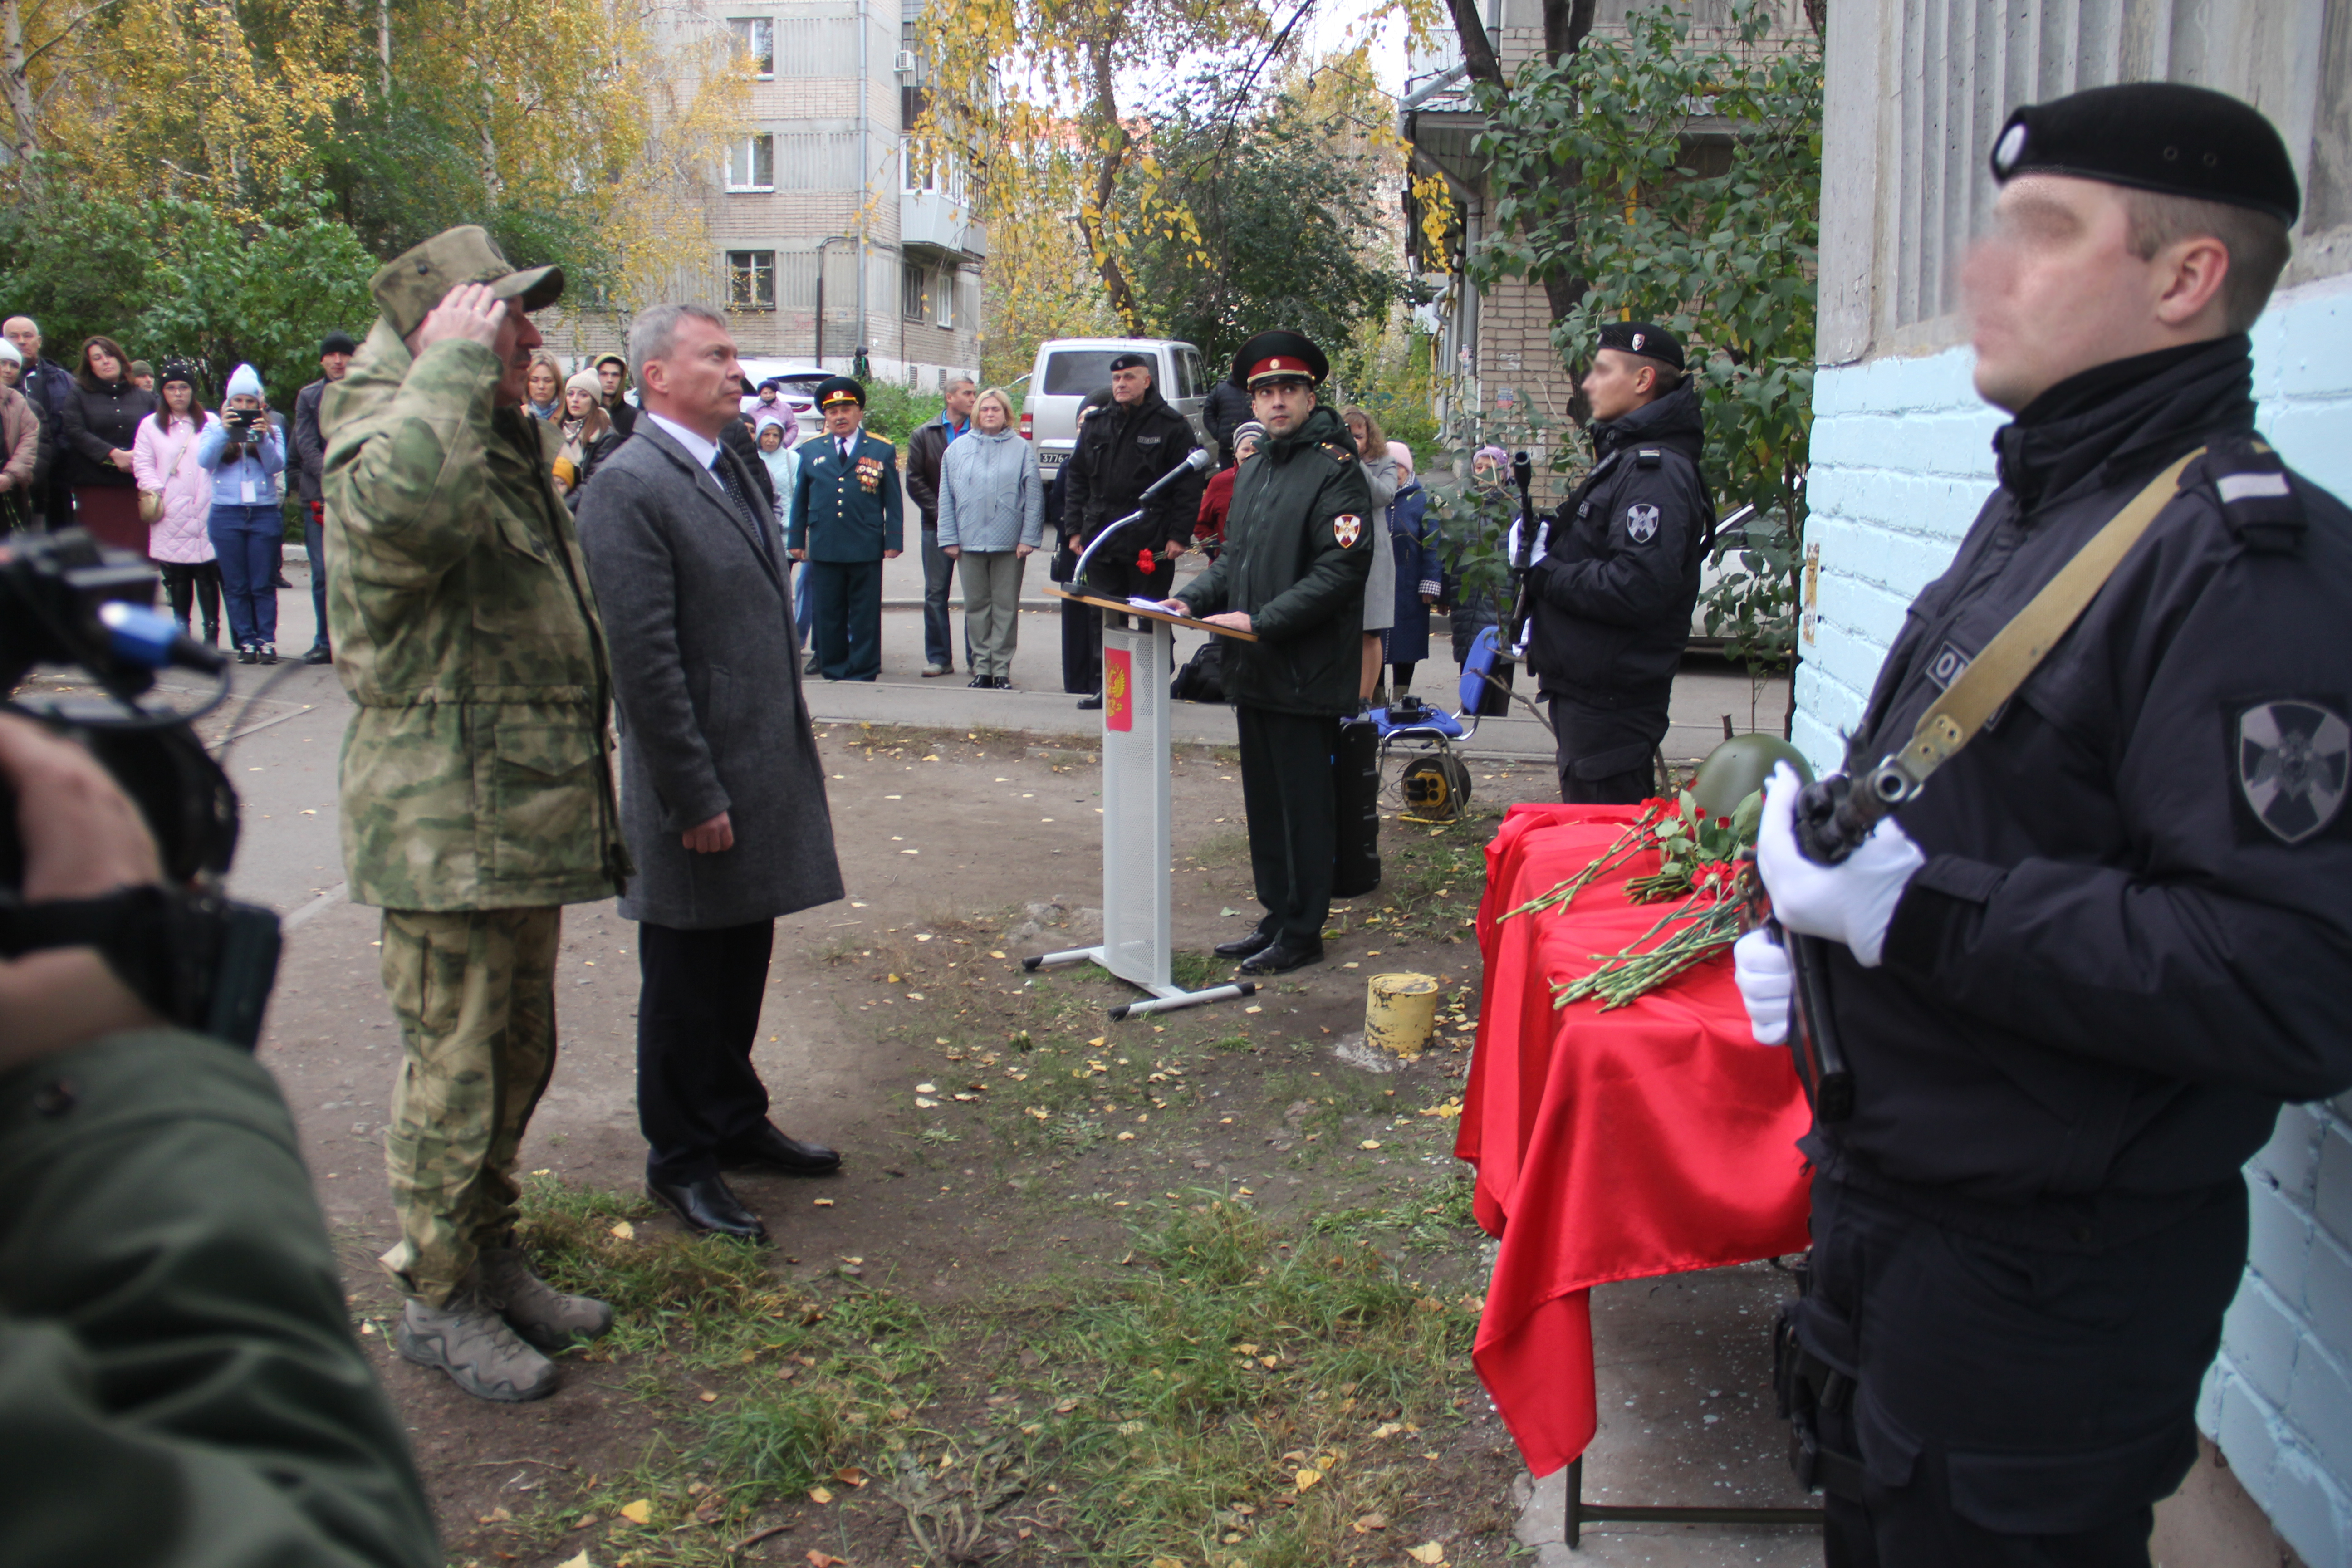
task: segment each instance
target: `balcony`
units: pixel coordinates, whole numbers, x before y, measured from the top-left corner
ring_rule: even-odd
[[[987,256],[986,227],[972,220],[969,205],[942,192],[904,192],[899,198],[899,236],[901,247],[925,248],[977,261]]]

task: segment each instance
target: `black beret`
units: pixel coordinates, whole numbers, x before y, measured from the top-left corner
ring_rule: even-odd
[[[358,346],[349,334],[341,331],[328,332],[321,342],[319,353],[321,358],[332,353],[356,354]]]
[[[862,407],[866,405],[866,392],[861,384],[851,377],[836,375],[824,379],[816,388],[815,400],[821,409],[838,402],[846,401],[853,402]]]
[[[1678,372],[1685,369],[1685,363],[1683,346],[1669,331],[1653,323],[1638,321],[1605,322],[1600,331],[1598,347],[1616,350],[1660,361]]]
[[[1231,384],[1245,391],[1261,382],[1304,378],[1318,384],[1329,374],[1327,355],[1311,341],[1299,333],[1284,331],[1263,331],[1246,342],[1236,353],[1230,379]]]
[[[2088,89],[2042,104],[2021,107],[2011,115],[1991,153],[1991,171],[1999,184],[2025,173],[2059,174],[2258,210],[2292,227],[2300,214],[2300,190],[2288,151],[2274,127],[2261,111],[2224,93],[2176,82],[2134,82]]]
[[[1112,373],[1133,369],[1157,370],[1153,357],[1142,353],[1129,351],[1118,354],[1110,361],[1108,368]]]

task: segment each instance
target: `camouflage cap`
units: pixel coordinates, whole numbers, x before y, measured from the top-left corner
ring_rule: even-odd
[[[495,298],[519,302],[524,311],[535,311],[553,303],[562,293],[564,279],[561,268],[553,265],[518,270],[509,264],[487,231],[478,226],[462,226],[446,231],[416,246],[383,268],[370,284],[385,321],[404,338],[417,329],[430,312],[454,288],[469,283],[491,283]]]

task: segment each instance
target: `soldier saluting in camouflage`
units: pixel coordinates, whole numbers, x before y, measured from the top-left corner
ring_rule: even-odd
[[[540,1352],[609,1328],[609,1307],[556,1292],[534,1277],[513,1240],[518,1145],[555,1063],[554,972],[562,905],[612,897],[626,875],[605,738],[612,686],[602,628],[569,513],[551,486],[549,426],[521,413],[530,354],[542,342],[528,313],[554,303],[564,283],[558,267],[514,270],[479,226],[440,234],[383,268],[371,284],[382,313],[348,374],[321,400],[330,623],[337,674],[357,707],[341,752],[341,839],[352,899],[383,909],[383,980],[402,1026],[404,1051],[386,1153],[402,1238],[383,1260],[409,1296],[395,1343],[408,1360],[445,1370],[468,1394],[502,1402],[537,1398],[553,1389],[556,1368]]]

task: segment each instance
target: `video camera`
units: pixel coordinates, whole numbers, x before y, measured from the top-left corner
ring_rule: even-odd
[[[23,902],[24,847],[16,839],[14,791],[0,778],[0,956],[87,942],[159,1014],[179,1024],[251,1048],[276,972],[281,935],[273,911],[225,899],[217,889],[238,838],[237,797],[226,775],[195,735],[192,724],[227,700],[231,665],[220,650],[193,639],[152,606],[159,576],[149,563],[128,552],[102,548],[83,530],[17,537],[0,546],[0,692],[12,691],[38,663],[74,664],[93,677],[104,698],[0,699],[0,705],[83,742],[136,804],[157,840],[164,885],[72,902]],[[188,713],[146,700],[157,670],[173,665],[212,676],[217,687],[205,704]]]

